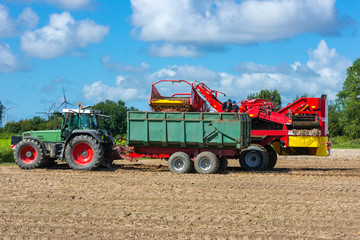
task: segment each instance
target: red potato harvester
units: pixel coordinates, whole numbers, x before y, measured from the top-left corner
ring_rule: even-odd
[[[328,102],[325,94],[319,98],[301,98],[289,104],[285,107],[277,111],[275,109],[276,103],[263,99],[248,99],[241,101],[239,113],[248,113],[251,119],[251,143],[261,145],[267,149],[270,158],[268,168],[274,167],[277,160],[277,154],[282,155],[301,155],[328,156],[330,150],[330,146],[328,128]],[[153,111],[166,111],[207,112],[209,109],[206,102],[217,112],[222,112],[222,102],[218,99],[218,95],[224,93],[211,89],[204,83],[190,83],[184,80],[160,80],[152,85],[149,103]],[[184,83],[190,85],[190,93],[176,93],[169,97],[162,96],[156,88],[155,85],[161,82]]]

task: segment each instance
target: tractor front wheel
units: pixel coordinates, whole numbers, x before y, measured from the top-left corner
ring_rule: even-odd
[[[17,165],[21,168],[26,169],[31,169],[39,167],[44,163],[45,159],[42,147],[41,146],[37,141],[30,139],[24,139],[18,143],[15,147],[14,154],[15,161]]]
[[[67,145],[65,151],[65,156],[67,164],[72,168],[76,170],[91,170],[101,165],[104,157],[104,153],[102,145],[93,138],[89,136],[85,135],[80,135],[73,138]]]

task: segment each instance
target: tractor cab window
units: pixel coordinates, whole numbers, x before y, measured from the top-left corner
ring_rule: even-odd
[[[80,128],[85,129],[97,129],[99,128],[97,119],[95,115],[91,114],[82,114],[80,117]]]
[[[78,128],[78,119],[79,119],[77,114],[67,113],[69,114],[65,114],[63,120],[63,126],[61,134],[61,136],[63,139],[67,137],[73,130]]]
[[[68,129],[76,129],[78,124],[78,116],[74,114],[68,114],[65,118],[65,128]]]

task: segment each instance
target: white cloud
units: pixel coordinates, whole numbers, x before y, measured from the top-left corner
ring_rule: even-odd
[[[145,95],[145,89],[140,87],[136,88],[127,86],[133,84],[128,83],[127,78],[120,75],[117,77],[114,85],[107,85],[100,81],[94,82],[90,84],[85,84],[82,90],[83,94],[87,100],[94,102],[103,101],[107,99],[114,100],[118,100],[120,99],[124,101],[128,101],[142,99],[144,100],[148,98]]]
[[[43,3],[56,6],[62,9],[69,10],[78,10],[88,8],[90,7],[93,0],[4,0],[4,2],[15,3],[29,4],[34,3]]]
[[[115,82],[117,86],[120,86],[121,84],[121,82],[125,80],[125,77],[120,75],[116,77],[116,82]]]
[[[33,11],[30,7],[25,8],[19,15],[17,19],[14,19],[10,17],[7,7],[1,4],[0,5],[0,38],[14,37],[15,36],[19,35],[20,31],[31,29],[35,28],[39,20],[37,13]]]
[[[39,19],[39,17],[36,12],[34,12],[29,6],[22,11],[17,20],[17,24],[24,27],[26,29],[32,29],[36,27],[38,23]]]
[[[140,65],[139,66],[129,65],[123,63],[117,62],[111,62],[111,56],[109,55],[105,55],[101,60],[103,64],[103,66],[109,70],[110,71],[119,71],[129,73],[142,73],[150,71],[150,66],[148,63],[144,62],[140,63]]]
[[[214,81],[218,80],[218,73],[215,72],[202,66],[180,65],[173,65],[166,68],[161,69],[154,73],[150,75],[150,79],[154,80],[159,79],[181,79],[189,81]]]
[[[76,50],[72,52],[71,51],[70,56],[79,58],[83,58],[83,57],[87,56],[86,52],[78,50]]]
[[[26,67],[25,64],[20,61],[16,56],[12,54],[10,46],[7,44],[1,43],[0,41],[0,72],[10,72],[23,69]]]
[[[237,71],[244,73],[271,73],[288,72],[291,70],[291,66],[289,66],[285,64],[277,66],[270,66],[261,64],[257,64],[253,62],[244,62],[240,64],[236,64],[235,68],[233,68]]]
[[[16,30],[14,21],[10,17],[8,13],[8,9],[3,5],[0,4],[0,37],[8,37],[12,36],[16,34]]]
[[[198,57],[199,55],[195,47],[192,46],[176,45],[169,43],[165,43],[159,47],[153,44],[150,48],[150,53],[152,56],[159,57]]]
[[[95,102],[107,99],[117,100],[122,99],[127,101],[134,100],[145,100],[150,90],[150,82],[154,83],[162,79],[185,80],[189,82],[204,82],[212,89],[226,93],[227,97],[218,97],[222,101],[231,98],[237,100],[245,99],[251,93],[256,93],[263,89],[276,89],[280,92],[284,104],[293,101],[296,95],[301,95],[306,93],[310,96],[319,97],[323,94],[327,94],[330,100],[335,99],[337,92],[341,89],[342,84],[346,77],[346,68],[351,65],[351,61],[339,55],[335,49],[329,47],[325,41],[321,40],[316,48],[308,51],[308,60],[304,62],[296,61],[293,63],[285,63],[273,66],[250,62],[241,63],[234,68],[235,72],[218,72],[200,65],[172,65],[159,69],[154,72],[133,72],[126,76],[118,75],[112,84],[107,84],[100,81],[87,85],[83,86],[83,93],[86,98]],[[161,94],[166,95],[182,92],[190,92],[189,86],[185,84],[170,84],[160,83],[157,87]],[[105,56],[102,60],[106,62],[110,60],[111,56]]]
[[[351,61],[339,55],[335,49],[331,49],[324,40],[321,40],[316,49],[308,51],[309,59],[306,63],[296,62],[292,64],[283,64],[275,66],[270,66],[251,62],[238,65],[233,69],[239,72],[239,74],[233,74],[225,72],[216,72],[201,66],[193,66],[185,65],[181,66],[175,65],[164,68],[150,75],[149,79],[154,82],[160,79],[184,79],[191,82],[195,80],[205,82],[210,88],[224,92],[229,96],[238,100],[246,98],[251,93],[256,93],[263,89],[277,89],[281,94],[283,98],[283,102],[291,102],[296,96],[305,93],[311,96],[319,96],[324,93],[329,95],[329,99],[335,99],[337,93],[341,88],[343,82],[346,76],[346,68],[351,65]]]
[[[307,32],[325,34],[338,32],[342,26],[335,5],[336,0],[317,1],[309,0],[300,1],[298,0],[246,0],[242,1],[214,0],[131,0],[133,13],[131,18],[134,29],[133,33],[138,34],[140,39],[147,41],[162,41],[174,43],[216,43],[245,44],[283,39]]]
[[[211,88],[219,90],[221,86],[219,85],[220,79],[220,74],[202,66],[180,65],[173,65],[161,69],[147,76],[150,82],[156,82],[163,79],[174,80],[185,80],[190,83],[195,81],[200,82],[204,82],[210,86]],[[161,94],[166,95],[170,95],[181,92],[186,93],[191,91],[188,85],[184,83],[168,84],[164,83],[160,83],[157,87]]]
[[[88,44],[93,43],[98,43],[102,41],[105,35],[107,35],[109,30],[109,27],[104,26],[100,25],[93,21],[88,19],[85,20],[77,22],[76,30],[74,32],[76,41],[77,41],[79,46],[82,47],[86,47]]]
[[[68,80],[60,78],[55,78],[55,79],[51,81],[52,82],[46,84],[42,86],[41,91],[48,93],[51,93],[56,91],[58,86],[60,85],[69,84],[70,82]]]
[[[297,61],[293,64],[285,64],[277,66],[258,65],[254,63],[245,63],[240,68],[236,67],[235,69],[245,73],[235,78],[234,82],[240,87],[257,92],[261,89],[278,89],[288,101],[291,101],[295,95],[302,95],[304,92],[311,96],[319,96],[323,93],[328,94],[330,99],[335,99],[337,93],[341,88],[343,82],[346,77],[346,68],[351,65],[351,61],[339,55],[334,48],[330,49],[325,41],[321,40],[318,45],[317,48],[308,52],[309,60],[303,64]]]
[[[49,4],[52,4],[64,9],[73,10],[81,9],[85,8],[89,6],[91,2],[91,0],[39,0],[39,2],[45,2]]]
[[[92,43],[98,43],[102,41],[105,35],[107,35],[109,31],[109,27],[100,25],[91,20],[75,21],[72,17],[69,12],[64,12],[60,14],[51,14],[49,25],[42,28],[27,32],[21,36],[21,49],[28,55],[44,59],[48,59],[58,57],[76,48],[82,48]]]

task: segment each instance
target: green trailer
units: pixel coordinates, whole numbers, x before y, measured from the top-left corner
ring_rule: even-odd
[[[172,172],[179,173],[187,173],[193,171],[194,167],[198,173],[212,173],[223,171],[227,166],[227,158],[239,158],[242,166],[249,170],[261,170],[267,167],[268,155],[265,149],[260,146],[250,146],[251,138],[251,121],[248,113],[219,113],[197,112],[127,112],[127,144],[133,151],[126,156],[133,154],[152,156],[156,156],[167,159],[169,168]]]

